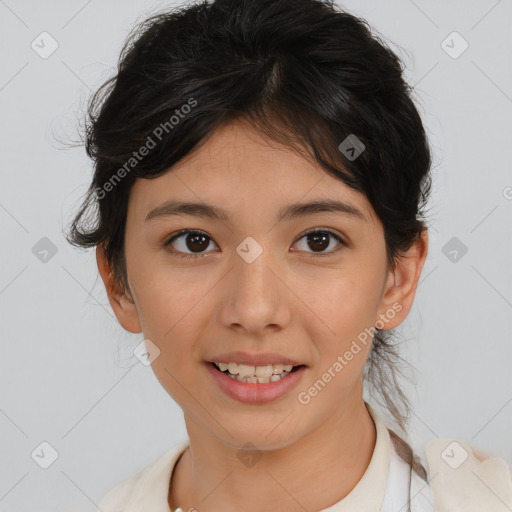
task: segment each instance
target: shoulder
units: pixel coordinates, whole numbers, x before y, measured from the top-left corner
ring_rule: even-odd
[[[138,472],[130,476],[119,481],[104,495],[99,504],[97,512],[123,512],[131,503],[135,502],[144,504],[155,498],[155,493],[159,496],[167,493],[169,482],[169,478],[174,467],[176,461],[190,443],[188,439],[175,445],[145,466]]]
[[[98,507],[98,512],[122,512],[129,501],[130,495],[136,485],[141,473],[135,474],[120,481],[104,495]]]
[[[433,495],[436,512],[446,512],[454,510],[463,510],[467,512],[479,512],[483,510],[490,512],[508,510],[512,510],[512,470],[505,460],[499,457],[487,455],[475,449],[465,440],[450,438],[435,438],[428,442],[425,448],[425,452],[428,466],[428,479]]]

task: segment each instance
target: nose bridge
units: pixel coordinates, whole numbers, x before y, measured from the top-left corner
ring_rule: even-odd
[[[243,326],[248,330],[264,329],[268,324],[283,324],[287,315],[282,314],[286,309],[283,285],[278,278],[277,260],[271,249],[264,246],[251,237],[247,237],[236,249],[232,262],[229,293],[225,303],[227,315],[224,319],[230,324],[236,323]]]
[[[235,286],[242,294],[247,293],[255,295],[252,300],[265,296],[265,291],[270,292],[272,287],[269,281],[273,275],[271,271],[267,267],[275,265],[275,258],[272,253],[272,249],[266,245],[264,249],[265,241],[260,238],[261,245],[254,237],[247,236],[239,245],[236,249],[236,255],[234,255],[233,270],[236,274],[235,279]]]

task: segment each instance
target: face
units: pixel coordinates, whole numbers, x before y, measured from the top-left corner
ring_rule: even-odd
[[[142,332],[161,352],[151,365],[161,384],[183,410],[187,424],[203,430],[230,446],[240,447],[250,440],[262,448],[270,449],[285,446],[326,424],[333,423],[362,400],[362,371],[370,349],[371,337],[362,335],[376,325],[387,330],[401,322],[409,309],[413,298],[396,285],[396,275],[387,262],[383,228],[366,198],[288,148],[276,145],[240,122],[219,128],[206,144],[157,179],[137,181],[132,188],[127,215],[125,245],[130,301],[111,302],[122,325],[132,332]],[[288,361],[301,367],[278,381],[266,384],[242,383],[213,368],[211,362],[250,362],[250,356],[263,356],[256,366]],[[329,211],[324,207],[294,207],[333,200],[346,205]],[[412,285],[419,274],[416,266],[409,279],[404,273],[402,285]],[[195,203],[202,207],[176,208],[176,203]],[[209,205],[219,216],[207,215]]]

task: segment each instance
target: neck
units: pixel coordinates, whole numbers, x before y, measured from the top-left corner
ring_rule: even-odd
[[[217,438],[207,434],[203,427],[185,417],[190,441],[190,446],[176,464],[169,487],[169,505],[173,511],[179,506],[185,511],[192,507],[202,512],[218,511],[220,503],[224,512],[244,511],[249,512],[278,509],[293,510],[320,510],[333,505],[348,495],[362,477],[370,462],[376,442],[376,432],[374,423],[364,403],[360,401],[353,405],[349,404],[316,429],[292,443],[281,448],[261,451],[261,457],[256,464],[245,468],[238,457],[239,450],[226,445]]]

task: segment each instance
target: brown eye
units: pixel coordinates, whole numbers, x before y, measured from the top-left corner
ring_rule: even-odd
[[[333,239],[337,241],[340,247],[346,245],[342,238],[335,233],[329,230],[323,230],[317,229],[304,234],[299,240],[305,239],[306,241],[301,250],[305,250],[307,252],[306,248],[310,248],[312,250],[313,256],[326,256],[336,252],[338,249],[331,250],[327,252],[326,250],[331,246]]]
[[[167,247],[173,245],[172,253],[184,253],[182,254],[177,254],[182,257],[193,257],[196,255],[201,256],[205,255],[204,252],[209,246],[212,240],[206,233],[195,230],[182,230],[170,238],[164,245]]]

